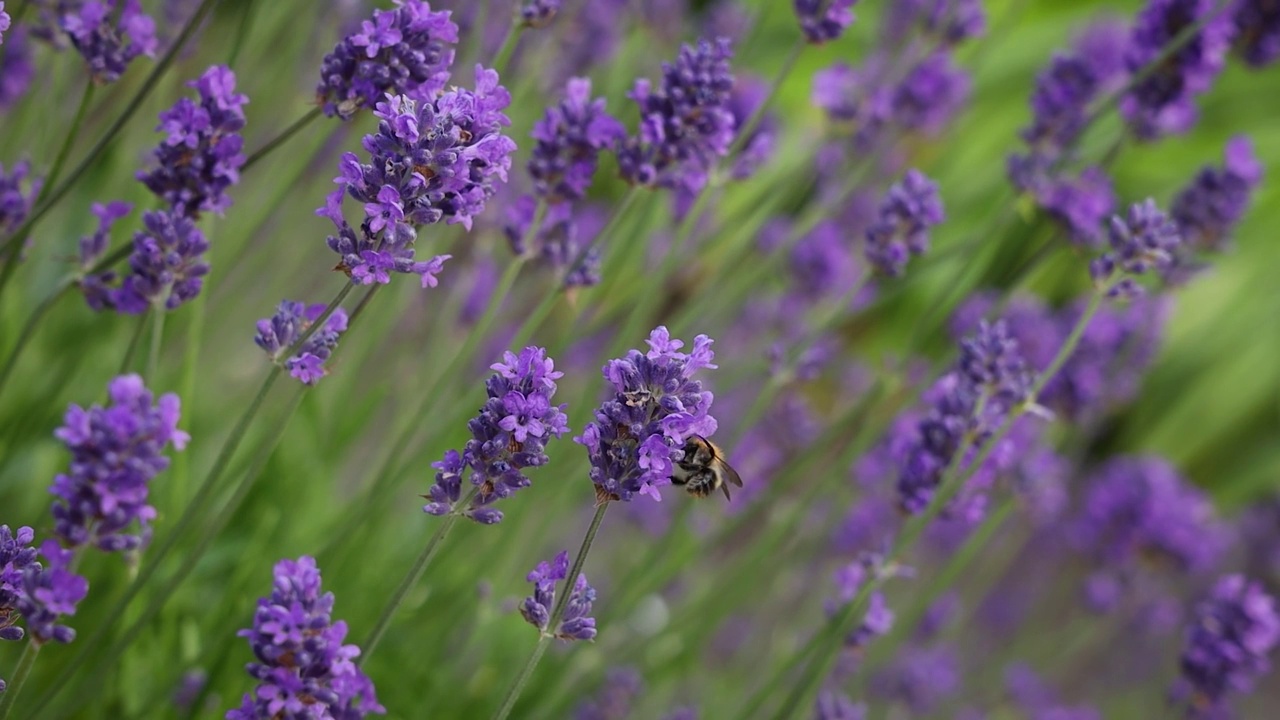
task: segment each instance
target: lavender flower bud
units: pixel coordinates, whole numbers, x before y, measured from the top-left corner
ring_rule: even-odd
[[[320,82],[315,93],[327,116],[348,120],[363,107],[372,107],[387,95],[404,96],[415,101],[427,103],[446,86],[454,56],[453,45],[458,42],[458,26],[451,20],[449,11],[432,12],[430,3],[420,0],[397,0],[395,9],[375,10],[371,20],[364,20],[359,31],[343,39],[322,61]]]
[[[1089,27],[1076,41],[1073,53],[1054,57],[1047,68],[1037,77],[1036,86],[1030,101],[1033,118],[1032,124],[1021,131],[1021,136],[1036,153],[1055,160],[1076,143],[1086,123],[1090,103],[1104,90],[1114,85],[1125,73],[1123,62],[1115,48],[1124,48],[1127,38],[1117,37],[1125,30],[1113,22],[1101,22]]]
[[[549,459],[544,447],[552,437],[558,438],[569,430],[563,405],[553,405],[551,401],[557,390],[556,381],[564,374],[554,370],[554,363],[543,348],[529,346],[518,355],[506,351],[503,362],[490,366],[495,372],[486,383],[487,400],[476,417],[467,424],[472,436],[461,454],[454,450],[448,451],[443,459],[433,465],[438,471],[435,483],[427,496],[432,501],[422,508],[427,514],[444,515],[457,512],[481,524],[497,524],[504,515],[488,506],[531,484],[522,469],[544,465]],[[462,475],[469,470],[471,484],[479,489],[466,509],[457,507],[461,495]]]
[[[54,641],[65,644],[75,639],[75,630],[59,623],[60,617],[74,615],[78,603],[88,594],[88,581],[69,569],[74,555],[72,551],[62,549],[55,540],[46,540],[40,547],[39,554],[45,558],[46,563],[30,562],[21,569],[21,589],[17,594],[16,611],[23,618],[32,642],[43,643]],[[25,533],[19,529],[19,543]]]
[[[1136,84],[1121,102],[1121,111],[1135,135],[1140,139],[1153,140],[1163,135],[1183,133],[1190,129],[1197,118],[1194,97],[1207,91],[1222,69],[1233,32],[1233,19],[1229,14],[1217,12],[1214,0],[1150,0],[1135,22],[1125,60],[1130,72],[1135,73],[1152,63],[1173,39],[1193,25],[1206,19],[1210,13],[1216,13],[1195,35],[1193,39],[1160,63],[1151,74]]]
[[[88,270],[99,260],[109,247],[111,231],[116,222],[132,212],[132,204],[120,201],[113,201],[106,204],[93,203],[91,207],[92,214],[98,218],[98,226],[93,234],[81,238],[79,245],[79,264],[82,269]],[[90,303],[95,309],[102,309],[103,305],[94,305],[92,299]]]
[[[641,121],[638,134],[619,143],[618,159],[622,177],[632,184],[699,190],[706,184],[708,175],[717,159],[727,154],[733,141],[735,123],[727,105],[734,81],[729,62],[732,54],[728,39],[721,38],[714,42],[700,39],[696,47],[683,46],[675,64],[664,63],[662,79],[655,91],[647,79],[638,80],[629,96],[640,106]]]
[[[332,621],[333,593],[321,593],[321,576],[313,558],[304,556],[295,561],[285,559],[275,565],[272,595],[259,600],[252,627],[237,634],[248,639],[257,661],[247,664],[246,671],[260,683],[253,692],[245,695],[240,707],[227,712],[226,720],[264,720],[281,717],[325,717],[359,719],[368,714],[385,714],[385,709],[377,703],[373,682],[352,662],[361,653],[357,645],[343,644],[348,628],[344,621]]]
[[[1199,718],[1221,717],[1225,715],[1227,695],[1232,692],[1248,692],[1256,679],[1270,669],[1269,657],[1280,640],[1280,617],[1276,613],[1274,601],[1259,584],[1240,575],[1230,575],[1219,579],[1210,597],[1197,607],[1195,620],[1187,632],[1186,646],[1181,657],[1182,684],[1189,693],[1190,715]]]
[[[235,93],[235,74],[226,66],[212,66],[198,79],[187,84],[199,91],[199,103],[183,97],[171,108],[161,113],[157,131],[167,133],[167,139],[154,150],[156,169],[137,173],[137,178],[178,213],[193,218],[198,218],[201,212],[209,211],[221,215],[232,204],[226,190],[239,181],[239,171],[245,160],[242,150],[243,140],[239,133],[246,123],[243,108],[248,101],[246,95]]]
[[[511,123],[502,111],[510,102],[510,94],[499,83],[497,73],[476,65],[477,91],[455,88],[429,100],[416,101],[406,96],[392,96],[377,104],[378,133],[364,136],[364,148],[370,155],[370,163],[362,164],[354,153],[345,154],[340,163],[339,189],[329,196],[324,207],[315,212],[333,221],[339,233],[328,238],[328,245],[343,258],[339,266],[357,284],[389,283],[391,272],[421,275],[423,287],[434,287],[447,256],[439,256],[428,262],[415,261],[416,226],[445,222],[471,227],[473,216],[482,212],[498,181],[505,182],[515,144],[501,129]],[[343,218],[342,202],[345,195],[363,203],[366,216],[356,231]]]
[[[30,86],[35,74],[33,53],[26,29],[20,25],[5,37],[4,52],[0,54],[0,110],[7,110],[25,95]]]
[[[9,30],[11,23],[11,18],[4,8],[4,2],[0,2],[0,44],[3,44],[3,33]]]
[[[1153,199],[1131,205],[1127,220],[1114,215],[1108,228],[1111,250],[1091,262],[1090,273],[1098,287],[1109,286],[1108,295],[1132,298],[1142,292],[1134,278],[1153,269],[1164,272],[1172,268],[1183,240],[1177,225],[1158,207]]]
[[[153,406],[152,397],[139,375],[123,375],[112,380],[108,387],[109,407],[95,405],[86,410],[72,403],[54,436],[63,441],[73,456],[68,473],[57,475],[49,491],[58,498],[52,506],[56,534],[70,547],[93,545],[107,552],[134,550],[147,544],[151,534],[150,523],[157,511],[147,503],[150,484],[154,477],[167,468],[170,461],[162,453],[170,443],[176,450],[183,450],[190,436],[176,427],[180,416],[180,399],[174,394],[164,394]],[[135,535],[123,531],[136,521],[139,529]]]
[[[778,127],[777,116],[769,111],[762,116],[750,136],[741,142],[741,150],[732,167],[731,176],[736,180],[743,180],[753,175],[758,168],[768,162],[775,150]],[[768,96],[768,84],[754,77],[741,78],[735,85],[727,106],[734,119],[734,132],[735,138]]]
[[[534,584],[534,593],[522,602],[521,611],[523,617],[542,632],[564,640],[593,640],[596,635],[595,621],[589,614],[596,596],[595,590],[588,584],[584,573],[578,576],[567,600],[564,615],[556,629],[548,630],[555,602],[557,582],[566,579],[569,568],[568,553],[562,550],[551,562],[541,562],[528,575],[526,580]]]
[[[527,27],[542,28],[550,24],[562,6],[562,0],[523,0],[519,10],[519,16],[521,24]]]
[[[893,90],[890,110],[893,121],[906,130],[919,132],[929,135],[937,134],[956,116],[968,98],[971,84],[968,74],[954,66],[948,53],[937,53],[916,64]]]
[[[517,256],[536,257],[563,277],[565,287],[582,287],[600,284],[601,258],[598,247],[590,247],[577,266],[570,268],[570,264],[581,254],[581,226],[588,223],[598,228],[600,223],[592,221],[600,219],[584,215],[582,223],[574,214],[574,210],[569,203],[560,203],[547,206],[542,223],[532,240],[533,247],[525,247],[525,239],[536,216],[537,201],[531,196],[521,196],[510,208],[504,230],[512,250]]]
[[[152,211],[143,214],[145,229],[135,234],[128,272],[122,279],[111,271],[83,280],[87,300],[93,309],[110,308],[125,314],[141,314],[151,308],[173,310],[198,295],[203,285],[203,278],[210,270],[204,256],[209,244],[191,219],[177,211]]]
[[[671,338],[666,327],[660,326],[650,333],[648,354],[633,349],[623,358],[611,360],[602,368],[604,376],[613,386],[615,394],[595,411],[594,419],[575,440],[587,448],[591,465],[590,476],[601,499],[630,501],[638,494],[645,494],[660,502],[660,487],[670,484],[675,462],[683,458],[683,448],[688,437],[713,435],[718,423],[709,413],[713,397],[693,376],[700,369],[718,367],[713,364],[712,340],[704,335],[697,336],[690,354],[679,352],[684,342]]]
[[[21,225],[31,210],[43,184],[42,179],[30,177],[30,162],[23,160],[14,164],[10,171],[6,173],[4,165],[0,163],[0,232],[10,234]],[[12,46],[5,52],[13,52]]]
[[[880,272],[895,277],[903,275],[909,257],[922,254],[928,249],[930,228],[943,220],[945,216],[937,185],[922,173],[914,169],[908,171],[902,181],[892,186],[881,203],[878,218],[867,230],[865,253],[868,262]]]
[[[1221,251],[1229,246],[1232,232],[1248,207],[1253,192],[1262,179],[1263,168],[1253,152],[1250,141],[1245,136],[1238,136],[1229,141],[1226,147],[1224,164],[1221,168],[1205,167],[1195,177],[1190,184],[1179,193],[1172,204],[1171,213],[1185,242],[1185,249]]]
[[[33,565],[40,566],[36,563],[37,551],[31,545],[34,538],[34,531],[29,527],[20,527],[15,535],[8,525],[0,525],[0,640],[19,641],[25,637],[25,631],[15,623],[21,618],[18,606],[24,592],[23,578],[27,567]]]
[[[1234,51],[1252,68],[1261,68],[1273,63],[1280,54],[1280,6],[1270,0],[1243,0],[1234,6]]]
[[[156,37],[154,20],[143,12],[139,0],[86,0],[77,8],[61,11],[60,26],[87,63],[93,80],[99,84],[108,84],[118,80],[132,60],[141,55],[154,57],[158,44]]]
[[[324,304],[307,305],[301,302],[283,300],[274,316],[258,321],[255,343],[268,353],[273,363],[279,364],[282,359],[280,355],[295,343],[323,313],[326,308]],[[348,314],[341,308],[337,308],[326,320],[323,327],[311,335],[293,356],[283,360],[283,367],[296,379],[306,385],[313,385],[329,373],[324,365],[336,347],[340,337],[347,330]]]
[[[531,135],[536,142],[528,168],[537,196],[552,203],[581,199],[590,185],[600,151],[613,146],[625,137],[626,133],[622,125],[605,111],[605,98],[591,99],[591,84],[588,78],[572,78],[568,81],[565,97],[558,105],[548,108],[544,117],[534,125]]]
[[[857,0],[794,0],[794,8],[802,30],[808,42],[814,44],[819,44],[838,39],[855,18],[852,7]]]
[[[833,576],[837,589],[835,599],[826,603],[827,616],[837,616],[854,600],[865,583],[880,580],[885,571],[883,567],[883,557],[873,553],[862,553],[859,559],[837,570]],[[888,606],[884,593],[874,589],[869,596],[867,608],[860,624],[844,638],[844,646],[851,650],[862,650],[875,639],[888,633],[893,627],[896,615]]]

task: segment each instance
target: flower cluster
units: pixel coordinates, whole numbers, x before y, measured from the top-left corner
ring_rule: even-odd
[[[16,625],[20,617],[18,606],[25,592],[24,579],[26,568],[36,563],[37,551],[31,544],[34,538],[34,531],[29,527],[20,527],[15,535],[8,525],[0,525],[0,640],[19,641],[25,637],[25,631]],[[5,690],[5,682],[0,678],[0,693]]]
[[[1181,658],[1182,682],[1189,691],[1192,714],[1196,717],[1223,717],[1227,695],[1233,691],[1249,691],[1255,680],[1270,668],[1269,656],[1280,641],[1280,618],[1277,614],[1274,599],[1265,592],[1259,583],[1251,581],[1240,575],[1230,575],[1219,579],[1210,596],[1197,607],[1195,620],[1188,630],[1185,650]]]
[[[595,218],[587,214],[576,216],[570,203],[558,203],[547,206],[541,223],[532,237],[528,237],[536,216],[537,202],[530,196],[523,196],[508,209],[508,221],[503,228],[512,250],[517,256],[537,257],[561,276],[565,287],[581,287],[597,285],[600,281],[601,257],[599,249],[593,245],[583,250],[583,235],[589,238],[596,233],[588,233],[586,225]],[[570,268],[577,259],[577,264]]]
[[[507,351],[502,362],[490,366],[496,371],[486,382],[487,399],[477,416],[467,423],[472,436],[461,453],[451,449],[441,461],[432,465],[439,470],[423,511],[436,516],[457,512],[483,525],[501,522],[503,513],[489,506],[532,483],[522,470],[547,464],[546,443],[569,431],[563,405],[551,404],[557,389],[556,381],[564,374],[554,370],[554,363],[543,348],[529,346],[516,355]],[[470,483],[477,489],[468,507],[458,508],[463,477],[468,471]]]
[[[190,437],[177,427],[180,414],[180,400],[175,394],[165,394],[153,405],[153,397],[138,375],[123,375],[112,380],[108,387],[109,407],[93,406],[88,409],[72,404],[55,436],[65,443],[73,456],[68,473],[56,476],[50,492],[57,497],[52,509],[56,533],[70,548],[90,544],[109,552],[131,550],[144,546],[150,538],[150,523],[157,511],[147,503],[150,483],[170,462],[162,453],[168,444],[182,451]],[[136,521],[139,529],[135,535],[124,531]]]
[[[555,604],[557,582],[567,579],[569,568],[568,553],[562,550],[551,562],[542,561],[525,578],[534,585],[534,593],[523,601],[520,610],[523,617],[542,632],[564,640],[593,640],[597,635],[595,619],[589,616],[597,593],[588,583],[584,574],[579,574],[570,590],[561,590],[570,592],[560,622],[556,628],[548,630]]]
[[[283,300],[272,317],[259,320],[254,340],[256,344],[268,353],[273,363],[280,363],[282,353],[291,348],[323,313],[326,308],[324,304],[307,304],[295,301]],[[347,330],[348,314],[341,308],[337,308],[329,316],[322,327],[315,331],[292,356],[283,360],[283,366],[294,378],[307,385],[313,385],[329,373],[324,365],[336,347],[340,337]]]
[[[519,8],[520,21],[525,27],[541,28],[549,25],[561,8],[562,0],[524,0]]]
[[[735,81],[729,64],[732,54],[728,39],[720,38],[713,42],[703,39],[694,47],[683,45],[675,64],[664,63],[662,79],[655,90],[647,79],[637,80],[629,96],[639,105],[641,120],[638,134],[619,142],[618,161],[623,176],[629,183],[699,190],[706,184],[709,173],[717,159],[727,154],[733,141],[735,124],[727,105]]]
[[[1243,0],[1234,5],[1234,50],[1250,67],[1261,68],[1274,62],[1280,55],[1280,6],[1270,0]]]
[[[35,75],[35,70],[33,52],[28,33],[20,24],[4,38],[4,52],[0,54],[0,110],[7,110],[26,94]],[[5,175],[0,171],[0,178]]]
[[[55,540],[46,540],[40,545],[39,554],[45,562],[28,561],[21,569],[20,588],[16,593],[15,610],[23,619],[32,642],[39,643],[54,642],[69,643],[75,639],[75,630],[58,622],[62,617],[74,615],[78,603],[88,594],[88,581],[71,569],[74,552],[62,548]],[[30,528],[20,528],[16,540],[19,546],[30,542]],[[29,558],[24,549],[19,547],[15,561]]]
[[[361,653],[357,646],[343,643],[348,629],[345,622],[330,619],[335,597],[330,593],[321,593],[321,576],[314,559],[305,555],[296,561],[285,559],[275,565],[272,595],[259,600],[252,627],[237,634],[248,639],[257,661],[247,664],[246,671],[260,683],[253,692],[245,695],[241,706],[226,713],[227,720],[254,720],[282,717],[348,718],[352,720],[386,712],[377,702],[373,683],[352,661]]]
[[[1153,199],[1131,205],[1127,220],[1114,215],[1108,228],[1108,239],[1112,249],[1090,262],[1090,273],[1096,285],[1107,289],[1108,295],[1115,297],[1135,297],[1143,292],[1135,278],[1153,269],[1164,273],[1173,267],[1183,241],[1178,225],[1158,207]]]
[[[1137,18],[1133,28],[1125,59],[1128,71],[1136,73],[1159,61],[1148,75],[1136,83],[1121,102],[1121,110],[1134,134],[1141,139],[1152,140],[1164,135],[1182,133],[1190,129],[1196,120],[1195,97],[1207,91],[1222,70],[1234,30],[1233,19],[1229,13],[1218,12],[1214,0],[1151,0]],[[1173,40],[1196,24],[1203,24],[1192,39],[1165,59],[1160,59],[1166,48]]]
[[[980,322],[976,334],[960,342],[961,353],[955,369],[939,382],[942,390],[934,399],[932,406],[917,426],[917,435],[906,456],[897,480],[898,502],[901,509],[912,514],[921,513],[930,504],[947,468],[961,455],[964,460],[1000,425],[1017,406],[1029,399],[1031,380],[1016,340],[1011,337],[1005,322],[1001,320],[994,323]]]
[[[158,47],[154,20],[143,12],[140,0],[88,0],[75,7],[61,10],[60,27],[87,63],[93,80],[101,85],[117,81],[133,60],[142,54],[153,58]]]
[[[446,86],[454,56],[453,45],[458,42],[458,26],[451,20],[449,11],[432,11],[429,3],[422,0],[396,0],[396,8],[389,10],[375,10],[371,19],[363,21],[359,30],[340,41],[323,60],[316,96],[326,115],[348,120],[363,107],[376,105],[387,95],[403,95],[415,101],[427,102]]]
[[[531,135],[535,142],[528,168],[537,196],[551,203],[580,200],[590,185],[600,152],[615,145],[627,134],[622,125],[605,111],[605,98],[591,99],[591,83],[589,79],[576,77],[568,80],[564,99],[557,105],[548,108],[544,117],[535,124]]]
[[[794,0],[794,8],[807,42],[819,44],[838,39],[855,18],[852,7],[857,0]]]
[[[506,180],[515,143],[500,131],[511,122],[502,111],[510,102],[510,94],[499,84],[497,72],[476,66],[477,84],[475,92],[456,87],[429,100],[416,101],[406,96],[393,96],[377,104],[375,115],[380,119],[378,133],[363,138],[370,162],[363,165],[354,153],[345,153],[340,164],[339,187],[316,213],[332,220],[339,231],[327,243],[342,258],[339,267],[358,284],[389,283],[391,272],[418,274],[424,287],[434,286],[447,255],[423,263],[415,260],[416,227],[445,221],[471,227],[473,216],[481,212],[495,191],[494,182]],[[365,217],[358,230],[348,225],[342,214],[342,199],[347,195],[364,204]]]
[[[198,79],[187,83],[199,92],[199,103],[185,97],[159,115],[160,123],[156,129],[168,136],[154,151],[155,169],[138,173],[137,178],[179,214],[194,218],[207,211],[221,215],[232,204],[226,190],[239,181],[239,170],[246,160],[242,153],[243,139],[239,133],[245,124],[244,106],[248,101],[247,96],[235,92],[236,75],[226,66],[212,66]]]
[[[140,314],[152,308],[173,310],[197,296],[203,287],[203,278],[210,270],[204,256],[208,249],[208,242],[193,220],[177,210],[145,212],[143,217],[144,229],[135,234],[127,273],[122,276],[111,270],[81,279],[87,302],[96,310],[109,308],[125,314]],[[94,213],[99,217],[99,228],[93,236],[82,239],[80,262],[83,269],[91,268],[106,249],[108,234],[113,223],[129,211],[128,204],[110,202],[107,206],[95,205]]]
[[[1172,203],[1171,214],[1183,238],[1185,250],[1219,251],[1228,248],[1235,227],[1247,209],[1252,195],[1262,178],[1262,165],[1254,154],[1249,140],[1241,135],[1229,141],[1225,150],[1224,165],[1220,168],[1204,167],[1186,188],[1181,191]]]
[[[8,235],[20,226],[29,214],[42,186],[42,180],[31,177],[30,163],[26,161],[18,161],[6,173],[4,165],[0,163],[0,233]],[[0,66],[0,71],[8,73],[8,68]],[[13,52],[13,47],[5,49],[7,54]]]
[[[611,360],[603,367],[603,376],[613,385],[614,395],[595,410],[594,419],[575,440],[587,448],[591,465],[590,475],[600,499],[630,501],[639,493],[660,501],[659,487],[670,484],[675,462],[683,459],[686,441],[693,436],[711,436],[718,425],[709,412],[713,397],[693,376],[700,368],[714,369],[711,339],[703,334],[695,338],[691,354],[679,352],[684,342],[670,337],[667,327],[660,326],[650,333],[648,353],[632,350],[623,358]]]
[[[945,215],[937,185],[919,171],[913,169],[908,171],[902,180],[892,186],[881,203],[877,218],[867,230],[865,252],[868,262],[879,272],[892,277],[902,276],[910,256],[923,254],[928,249],[930,228],[943,221]]]
[[[890,572],[885,570],[882,556],[871,553],[863,553],[859,559],[838,569],[833,576],[837,588],[834,600],[828,601],[825,609],[828,616],[838,615],[849,603],[853,602],[865,583],[882,581]],[[868,646],[874,639],[885,635],[893,628],[895,614],[888,606],[884,593],[877,589],[870,592],[865,613],[858,627],[848,634],[844,640],[845,649],[860,650]]]

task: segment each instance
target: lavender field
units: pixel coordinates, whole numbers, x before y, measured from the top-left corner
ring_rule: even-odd
[[[1271,219],[1280,203],[1280,1],[1256,0],[5,0],[0,3],[0,720],[79,718],[667,720],[1211,720],[1280,718],[1280,358],[1280,254]]]

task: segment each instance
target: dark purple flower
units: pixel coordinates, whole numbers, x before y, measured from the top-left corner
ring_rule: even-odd
[[[1193,25],[1208,20],[1192,39],[1166,59],[1160,61],[1153,71],[1131,89],[1121,101],[1121,110],[1134,134],[1142,140],[1154,140],[1166,134],[1180,134],[1190,129],[1196,120],[1195,97],[1207,91],[1223,68],[1234,29],[1231,14],[1217,11],[1215,0],[1150,0],[1136,18],[1125,60],[1130,73],[1137,73],[1153,63],[1172,40]]]
[[[647,79],[637,80],[629,96],[639,105],[641,119],[638,134],[619,143],[618,160],[622,176],[631,184],[700,190],[705,184],[717,159],[727,154],[733,141],[735,121],[727,105],[734,83],[730,62],[732,53],[728,39],[721,38],[713,42],[701,38],[695,48],[684,44],[675,63],[664,63],[662,79],[655,90]]]
[[[580,287],[597,285],[600,281],[601,259],[599,248],[592,246],[584,254],[582,247],[602,226],[601,218],[588,211],[575,214],[573,206],[566,202],[548,205],[541,223],[533,237],[526,239],[535,217],[538,201],[526,194],[510,206],[504,230],[512,250],[517,256],[536,257],[562,277],[564,287]],[[581,261],[572,268],[568,267],[581,255]]]
[[[202,289],[204,276],[210,271],[204,257],[209,244],[192,219],[177,211],[149,211],[143,217],[145,229],[135,234],[127,273],[122,277],[111,271],[85,278],[83,284],[89,304],[95,309],[110,308],[124,314],[140,314],[152,308],[172,310],[197,296]],[[94,247],[97,242],[92,240],[87,244]]]
[[[1171,208],[1171,214],[1183,238],[1185,250],[1221,251],[1229,247],[1233,230],[1247,209],[1253,193],[1262,178],[1263,169],[1247,137],[1238,136],[1229,141],[1225,149],[1225,159],[1222,168],[1204,167],[1176,197]]]
[[[898,0],[888,7],[885,35],[887,40],[892,43],[905,40],[912,31],[918,29],[927,39],[941,42],[944,47],[954,46],[968,39],[979,36],[985,31],[986,19],[981,0]]]
[[[858,0],[793,0],[794,8],[802,30],[808,42],[818,44],[828,42],[839,38],[848,26],[852,24],[855,18],[852,7]]]
[[[315,93],[327,116],[349,119],[363,107],[372,107],[383,100],[385,95],[402,96],[418,102],[429,103],[447,84],[454,55],[453,45],[458,42],[458,26],[451,20],[449,11],[433,12],[429,3],[421,0],[396,0],[396,7],[389,10],[375,10],[372,18],[363,22],[359,30],[343,39],[322,61],[321,79]]]
[[[71,548],[90,544],[109,552],[133,550],[146,545],[151,535],[150,523],[157,513],[147,502],[151,481],[170,464],[163,452],[168,444],[182,451],[190,437],[177,427],[180,414],[180,400],[175,394],[164,394],[156,403],[138,375],[123,375],[112,380],[108,388],[109,406],[93,406],[86,410],[72,403],[54,436],[63,441],[73,456],[68,473],[57,475],[49,491],[59,498],[52,506],[56,534]],[[139,529],[135,535],[123,532],[136,521]]]
[[[1273,63],[1280,54],[1280,4],[1272,0],[1242,0],[1234,5],[1234,51],[1249,65],[1254,68],[1261,68]]]
[[[695,338],[691,354],[679,352],[684,342],[671,338],[666,327],[660,326],[650,333],[648,354],[633,349],[623,358],[611,360],[603,367],[604,378],[612,384],[614,395],[595,411],[594,419],[575,440],[587,448],[591,464],[590,476],[601,499],[631,501],[638,494],[645,494],[660,502],[660,487],[671,484],[672,465],[683,458],[686,441],[693,436],[711,436],[718,425],[709,412],[713,397],[693,376],[700,369],[718,367],[713,364],[712,339],[702,334]]]
[[[612,147],[626,135],[625,127],[606,112],[604,98],[591,99],[591,83],[589,79],[575,77],[568,81],[564,99],[557,105],[548,108],[544,117],[535,124],[531,135],[536,142],[528,166],[537,196],[551,203],[581,199],[590,185],[600,151]]]
[[[959,659],[948,645],[928,648],[906,647],[888,667],[874,675],[871,682],[872,692],[881,697],[905,704],[914,715],[928,715],[943,701],[960,689],[961,679]]]
[[[865,255],[868,261],[879,272],[893,277],[902,276],[910,256],[923,254],[928,248],[930,228],[943,220],[945,216],[937,185],[921,172],[913,169],[908,171],[901,181],[892,186],[881,203],[877,220],[866,231]]]
[[[283,300],[272,318],[265,318],[258,321],[255,343],[269,354],[273,363],[283,363],[283,367],[295,378],[307,385],[313,385],[328,372],[324,365],[336,347],[340,337],[347,330],[348,314],[341,308],[337,308],[326,320],[324,326],[312,334],[294,355],[286,359],[281,357],[282,353],[291,347],[323,313],[326,307],[323,303],[308,305],[302,302]]]
[[[553,20],[563,4],[561,0],[523,0],[519,9],[520,22],[525,26],[536,28],[546,27]]]
[[[45,540],[38,551],[46,562],[30,562],[21,570],[21,586],[16,603],[16,611],[23,619],[32,642],[41,643],[52,641],[69,644],[75,637],[75,630],[59,623],[61,617],[75,614],[77,604],[88,594],[88,581],[70,570],[75,552],[61,548],[55,540]],[[23,529],[19,529],[19,542],[23,536]]]
[[[1111,250],[1096,258],[1090,263],[1090,273],[1097,287],[1108,287],[1108,295],[1115,297],[1134,297],[1142,292],[1135,278],[1153,269],[1164,272],[1172,268],[1183,241],[1178,226],[1158,207],[1153,199],[1131,205],[1127,220],[1114,215],[1107,230]]]
[[[0,53],[0,110],[8,110],[27,93],[35,74],[35,68],[32,50],[26,29],[20,25],[5,37],[4,51]]]
[[[31,177],[29,161],[24,160],[13,164],[9,172],[6,172],[4,165],[0,163],[0,232],[6,235],[10,234],[20,226],[30,212],[43,184],[42,179]],[[11,47],[6,49],[5,54],[14,51]],[[0,70],[7,72],[7,67]]]
[[[24,593],[24,578],[26,567],[33,565],[40,566],[36,561],[37,551],[32,545],[35,532],[29,527],[19,527],[15,535],[8,525],[0,525],[0,640],[19,641],[25,637],[25,631],[16,624],[20,617],[18,605]]]
[[[155,21],[143,12],[139,0],[87,0],[75,7],[60,8],[59,25],[84,59],[95,82],[105,84],[117,81],[132,60],[141,55],[154,57],[158,44],[155,34]]]
[[[199,103],[183,97],[171,108],[161,113],[156,131],[165,133],[167,137],[154,151],[155,169],[139,172],[136,177],[180,214],[194,218],[207,211],[222,215],[232,202],[226,191],[239,180],[239,171],[245,160],[240,132],[245,124],[244,106],[248,101],[247,96],[235,92],[236,75],[226,66],[212,66],[198,79],[187,83],[199,91]]]
[[[1186,646],[1181,657],[1182,682],[1189,695],[1190,715],[1201,718],[1221,718],[1225,713],[1228,694],[1250,692],[1255,680],[1270,669],[1270,656],[1280,639],[1280,618],[1276,612],[1274,601],[1259,584],[1239,575],[1228,575],[1218,580],[1210,597],[1197,606],[1196,616],[1187,633]]]
[[[438,471],[423,511],[433,515],[445,515],[457,512],[481,524],[494,524],[502,521],[503,513],[490,506],[532,483],[522,469],[544,465],[549,460],[545,445],[569,431],[563,405],[555,405],[551,402],[557,390],[556,381],[564,374],[554,370],[554,363],[543,348],[529,346],[518,355],[506,351],[503,362],[490,366],[495,372],[486,383],[487,399],[477,416],[467,424],[472,436],[461,453],[451,449],[440,462],[432,464]],[[468,472],[470,484],[478,489],[466,508],[458,507],[463,479]]]
[[[955,67],[948,53],[936,53],[914,66],[894,89],[890,102],[893,121],[906,130],[932,135],[937,133],[954,118],[968,98],[971,84],[970,78],[966,72]]]
[[[1113,212],[1115,200],[1110,177],[1099,167],[1086,167],[1075,177],[1056,171],[1047,155],[1015,154],[1009,157],[1009,175],[1015,187],[1030,194],[1048,217],[1064,230],[1073,243],[1088,247],[1095,247],[1101,242],[1103,221]]]
[[[822,692],[816,702],[814,712],[814,720],[866,720],[866,705],[859,703],[854,703],[845,694],[834,692]]]
[[[510,102],[510,94],[499,84],[496,72],[476,66],[477,91],[455,88],[422,103],[403,96],[394,96],[377,104],[378,133],[364,136],[363,146],[370,155],[370,163],[362,164],[354,153],[346,153],[340,161],[339,187],[316,212],[334,222],[338,234],[328,237],[328,245],[343,258],[339,266],[356,284],[388,283],[391,272],[421,275],[423,288],[433,286],[447,256],[438,256],[428,263],[415,260],[416,227],[443,221],[468,227],[494,194],[496,181],[506,182],[515,143],[501,132],[511,122],[502,111]],[[366,216],[356,230],[342,216],[342,202],[347,195],[363,204]]]
[[[321,593],[321,576],[313,558],[304,556],[295,561],[285,559],[275,565],[272,595],[259,600],[252,627],[237,634],[248,639],[257,660],[246,665],[247,672],[259,683],[253,692],[245,695],[240,707],[226,712],[226,720],[267,720],[277,718],[339,718],[357,720],[368,714],[385,714],[384,708],[377,703],[373,683],[352,661],[361,654],[357,645],[343,644],[348,628],[344,621],[332,621],[333,593]]]
[[[562,550],[551,562],[540,562],[536,568],[527,575],[526,580],[534,584],[534,593],[523,601],[520,611],[524,618],[543,633],[565,640],[593,640],[596,635],[595,619],[589,616],[597,593],[587,582],[585,574],[579,574],[570,593],[560,624],[552,630],[548,629],[555,604],[557,582],[566,579],[569,569],[568,553]]]
[[[643,689],[643,682],[639,673],[629,667],[611,668],[607,673],[601,691],[593,698],[586,700],[579,704],[573,716],[574,720],[626,720],[631,717],[632,705]]]

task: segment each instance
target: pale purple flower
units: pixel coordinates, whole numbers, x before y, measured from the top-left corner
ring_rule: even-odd
[[[281,364],[294,378],[307,385],[313,385],[328,373],[324,365],[336,347],[340,337],[347,330],[348,314],[341,308],[336,308],[325,321],[324,326],[313,333],[307,340],[291,357],[285,358],[280,356],[297,341],[323,313],[326,308],[324,304],[307,304],[295,301],[283,300],[272,318],[265,318],[258,321],[255,343],[268,353],[273,363]]]
[[[584,574],[579,574],[571,589],[561,587],[560,592],[570,592],[561,620],[556,628],[549,627],[556,600],[556,586],[558,582],[566,580],[569,569],[568,553],[562,550],[551,562],[541,562],[525,578],[534,585],[534,594],[526,598],[521,605],[521,615],[541,632],[566,641],[581,640],[593,640],[596,635],[595,619],[589,616],[597,593],[588,583]]]
[[[30,562],[21,570],[21,586],[15,606],[18,614],[22,616],[31,642],[40,643],[53,642],[68,643],[75,639],[75,630],[59,622],[63,616],[73,615],[79,602],[88,594],[88,581],[70,569],[74,555],[74,551],[62,549],[55,540],[45,540],[38,551],[45,562]],[[23,537],[23,529],[19,529],[19,537]]]

